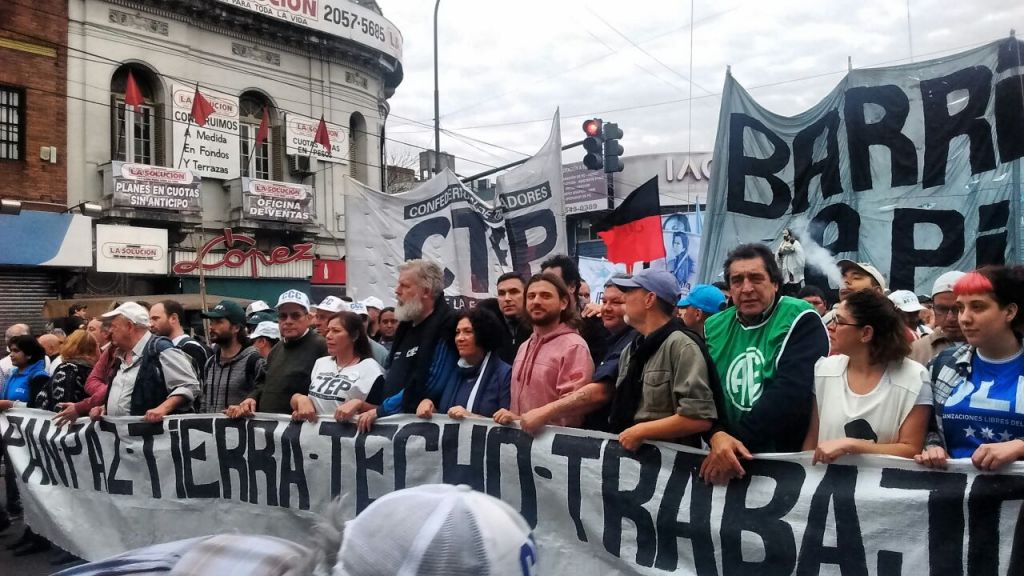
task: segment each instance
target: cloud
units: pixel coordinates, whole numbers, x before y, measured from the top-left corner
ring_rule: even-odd
[[[649,0],[640,2],[523,0],[513,3],[443,0],[439,14],[439,63],[441,126],[456,134],[442,134],[442,148],[458,156],[457,171],[467,175],[523,157],[539,148],[547,134],[547,122],[556,107],[561,107],[563,144],[580,139],[582,120],[595,114],[623,128],[625,155],[712,149],[726,67],[763,105],[780,114],[793,115],[810,107],[835,87],[845,74],[849,57],[855,67],[899,64],[914,60],[933,58],[1006,37],[1013,26],[1024,30],[1024,4],[1016,0],[993,0],[983,3],[910,0],[909,28],[906,2],[844,0],[825,2],[796,1],[701,3],[694,5],[692,97],[690,101],[690,2]],[[404,34],[404,80],[392,98],[387,135],[423,148],[433,149],[433,3],[426,0],[381,0],[383,12]],[[583,156],[578,149],[564,153],[566,162]],[[500,146],[492,147],[469,138]]]

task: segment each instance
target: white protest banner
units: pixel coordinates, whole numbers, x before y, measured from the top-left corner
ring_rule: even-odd
[[[239,104],[238,97],[200,86],[200,92],[209,102],[214,110],[203,127],[197,125],[191,114],[196,85],[172,84],[172,137],[174,166],[193,171],[200,176],[224,180],[238,178],[240,174]]]
[[[445,170],[412,190],[399,194],[384,194],[352,180],[352,194],[346,198],[347,263],[349,288],[356,297],[391,295],[397,282],[397,266],[406,260],[422,257],[444,265],[445,294],[454,306],[461,307],[487,297],[500,275],[514,269],[529,275],[539,271],[539,264],[550,255],[565,252],[565,242],[560,155],[559,120],[556,112],[548,140],[535,157],[497,179],[496,203],[488,203],[463,184],[453,172]]]
[[[330,153],[320,144],[314,142],[320,120],[292,113],[288,113],[285,118],[286,154],[296,156],[311,156],[321,161],[339,163],[347,162],[349,158],[350,146],[348,130],[340,126],[329,122],[325,122],[331,147]]]
[[[705,283],[717,279],[728,251],[742,242],[763,242],[775,247],[787,226],[832,252],[836,257],[871,263],[888,276],[890,287],[928,294],[935,277],[949,270],[969,270],[988,263],[1017,262],[1021,211],[1021,159],[1024,155],[1024,43],[1012,38],[938,59],[885,68],[852,70],[829,95],[805,112],[793,117],[782,117],[763,108],[728,74],[724,86],[701,256],[701,277]],[[827,282],[814,269],[808,268],[812,284]]]
[[[611,277],[617,273],[627,273],[626,265],[613,263],[603,258],[596,258],[581,256],[578,259],[578,266],[581,278],[590,286],[591,294],[591,301],[597,303],[601,303],[604,290],[604,286]]]
[[[349,517],[394,489],[429,483],[465,484],[500,498],[521,512],[534,529],[542,574],[689,574],[703,576],[754,574],[934,575],[955,574],[1020,574],[1024,567],[1024,522],[1020,522],[1024,485],[1024,464],[1017,463],[997,473],[980,474],[967,462],[953,461],[945,472],[925,469],[908,460],[889,457],[843,457],[838,464],[810,466],[810,454],[770,455],[744,462],[746,477],[716,488],[697,479],[704,454],[672,444],[644,444],[636,453],[624,450],[613,436],[551,426],[537,437],[478,418],[460,423],[437,415],[431,421],[404,416],[380,419],[369,434],[357,434],[355,425],[326,418],[316,423],[291,422],[286,416],[263,415],[234,421],[219,415],[188,415],[145,424],[140,418],[84,419],[67,429],[53,426],[52,413],[15,408],[0,418],[0,431],[21,486],[28,525],[59,546],[91,560],[145,545],[214,533],[233,532],[270,534],[306,544],[317,513],[336,495],[347,495]]]

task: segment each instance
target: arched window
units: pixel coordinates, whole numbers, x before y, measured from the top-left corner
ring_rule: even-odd
[[[164,108],[161,86],[156,74],[144,66],[137,64],[124,64],[115,71],[110,84],[112,113],[111,142],[111,160],[157,165],[162,165],[164,160],[163,141]],[[125,96],[129,70],[142,97],[142,103],[137,110],[133,107],[125,108]]]
[[[350,146],[349,162],[350,164],[350,176],[361,183],[367,183],[368,172],[367,153],[367,131],[365,119],[362,114],[358,112],[351,113],[349,124]]]
[[[241,155],[240,153],[241,176],[270,180],[278,170],[274,170],[274,155],[273,148],[274,136],[278,133],[275,124],[276,114],[268,98],[263,93],[252,91],[246,91],[240,96],[239,123]],[[260,145],[256,146],[259,128],[264,116],[264,111],[268,112],[268,133]]]

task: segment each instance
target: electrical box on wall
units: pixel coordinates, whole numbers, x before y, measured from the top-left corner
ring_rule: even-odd
[[[53,164],[57,163],[57,148],[54,146],[44,146],[40,148],[40,157],[43,161],[47,161]]]

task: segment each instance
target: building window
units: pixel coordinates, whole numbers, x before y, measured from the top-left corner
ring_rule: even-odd
[[[0,160],[24,160],[24,112],[25,108],[24,93],[22,89],[0,86]]]
[[[241,176],[250,178],[270,180],[272,175],[272,137],[275,131],[273,125],[274,113],[268,101],[262,94],[255,92],[247,92],[241,95],[239,108],[240,116],[239,130],[240,134],[240,148]],[[256,139],[263,116],[266,109],[271,120],[266,139],[256,148]]]
[[[123,98],[117,98],[116,103],[116,117],[117,135],[116,150],[114,156],[115,160],[143,164],[154,164],[154,145],[153,128],[154,108],[149,105],[142,105],[140,111],[136,111],[134,107],[126,110]]]

